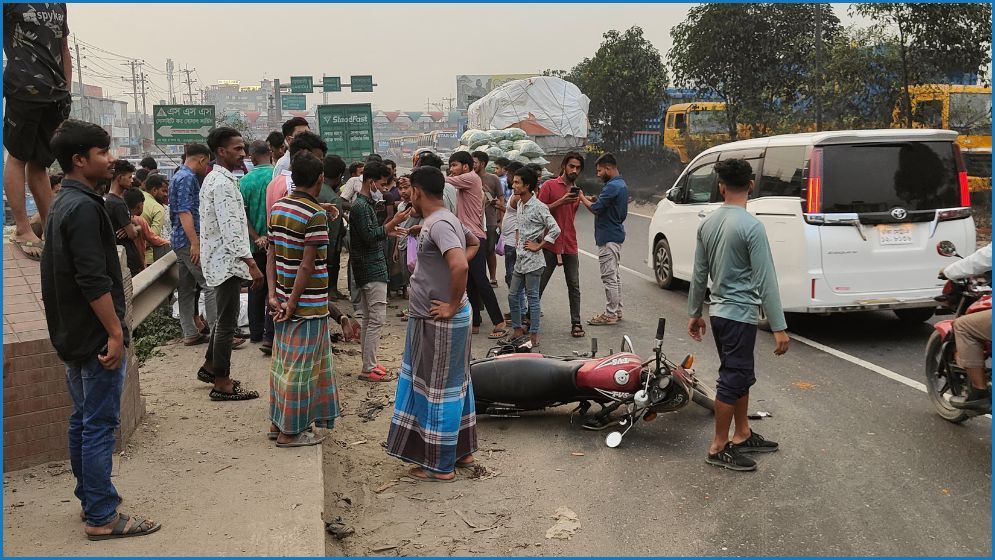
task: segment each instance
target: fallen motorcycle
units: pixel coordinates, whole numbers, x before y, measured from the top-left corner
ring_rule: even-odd
[[[694,358],[690,353],[679,363],[672,362],[664,355],[662,342],[665,329],[665,319],[659,318],[653,358],[644,361],[634,353],[631,338],[623,336],[620,352],[597,358],[597,339],[593,339],[591,352],[570,357],[558,357],[529,352],[529,346],[524,339],[513,340],[491,349],[485,358],[471,362],[470,369],[477,415],[513,417],[524,411],[537,410],[573,403],[578,403],[571,416],[578,414],[584,421],[583,427],[594,430],[618,427],[606,437],[606,445],[615,449],[639,420],[652,421],[661,413],[679,411],[692,401],[712,411],[714,406],[714,392],[699,380],[692,369]],[[592,403],[601,407],[596,413],[591,413]],[[619,410],[624,412],[614,419],[612,414]]]

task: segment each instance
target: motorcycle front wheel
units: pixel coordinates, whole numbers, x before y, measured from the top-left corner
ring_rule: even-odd
[[[934,331],[927,344],[925,359],[926,392],[936,411],[943,419],[955,423],[960,423],[968,419],[971,415],[950,405],[947,397],[961,394],[965,389],[965,379],[951,370],[951,366],[954,362],[954,343],[944,345],[944,341],[940,333]]]
[[[713,390],[696,380],[692,387],[692,401],[706,409],[714,412],[714,403],[715,395]]]

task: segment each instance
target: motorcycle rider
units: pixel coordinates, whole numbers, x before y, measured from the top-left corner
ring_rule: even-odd
[[[956,356],[957,365],[964,369],[970,382],[967,395],[952,396],[949,401],[952,406],[959,409],[982,411],[986,412],[991,410],[991,392],[984,375],[984,343],[992,341],[992,309],[964,315],[954,320],[953,327],[957,351]],[[956,280],[983,275],[992,271],[992,245],[990,243],[971,255],[942,269],[940,273],[940,278]]]

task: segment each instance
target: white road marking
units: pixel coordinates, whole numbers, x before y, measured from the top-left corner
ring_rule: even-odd
[[[792,333],[790,337],[811,347],[864,368],[888,378],[925,393],[927,389],[925,384],[911,379],[902,375],[877,365],[815,341]],[[640,278],[655,284],[656,280],[652,277],[634,270],[625,266],[620,266],[620,269]],[[580,253],[598,261],[598,256],[589,252],[578,249]],[[993,417],[989,414],[984,416],[990,419]]]
[[[629,215],[633,215],[652,220],[652,216],[638,213],[630,210],[628,213]]]

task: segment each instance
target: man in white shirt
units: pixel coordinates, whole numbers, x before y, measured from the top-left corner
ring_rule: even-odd
[[[282,126],[282,132],[285,138],[285,145],[289,147],[294,137],[302,132],[311,130],[307,120],[301,117],[294,117],[286,121]],[[274,168],[273,177],[280,175],[283,170],[289,172],[291,160],[289,150],[282,155],[279,159]]]
[[[230,374],[232,343],[237,328],[242,280],[252,280],[252,290],[261,288],[263,276],[252,255],[243,200],[233,170],[240,165],[245,156],[245,145],[240,133],[231,127],[220,127],[212,130],[208,138],[208,145],[217,160],[214,169],[206,177],[200,191],[199,209],[201,224],[200,238],[201,250],[201,266],[207,285],[214,289],[217,312],[217,321],[212,331],[204,363],[197,377],[213,377],[214,387],[210,394],[211,400],[220,401],[248,400],[258,398],[258,392],[243,389],[239,383],[232,380]]]

